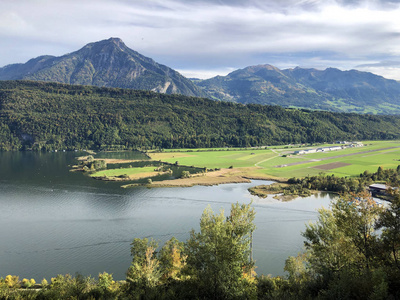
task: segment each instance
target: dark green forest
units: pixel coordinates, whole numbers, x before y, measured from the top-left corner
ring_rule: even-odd
[[[98,149],[141,149],[219,147],[243,147],[297,143],[329,142],[339,140],[383,140],[400,138],[400,117],[336,113],[283,108],[278,106],[237,104],[179,95],[169,95],[145,91],[111,88],[106,88],[26,81],[0,81],[0,150],[9,150]]]

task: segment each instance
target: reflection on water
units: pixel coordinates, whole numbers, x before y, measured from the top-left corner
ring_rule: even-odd
[[[83,154],[75,153],[18,153],[0,153],[0,250],[0,277],[12,274],[39,280],[61,274],[80,272],[85,275],[97,276],[99,272],[107,271],[114,274],[115,279],[123,279],[130,264],[130,244],[134,237],[153,237],[162,243],[174,236],[183,241],[187,239],[192,228],[198,230],[201,213],[209,204],[214,211],[222,209],[229,211],[231,203],[239,202],[248,203],[252,200],[257,213],[255,221],[257,228],[254,234],[254,254],[258,274],[283,274],[284,261],[290,255],[295,255],[302,249],[303,239],[300,234],[306,222],[317,219],[316,207],[328,206],[330,199],[329,195],[313,196],[284,203],[271,199],[261,199],[251,196],[247,191],[248,187],[267,183],[263,180],[244,184],[231,184],[208,187],[174,188],[147,188],[121,189],[118,183],[97,181],[77,173],[69,172],[69,165],[75,164],[74,157]]]

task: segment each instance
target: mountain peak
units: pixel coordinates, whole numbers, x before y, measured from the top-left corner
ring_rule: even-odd
[[[42,81],[50,81],[70,84],[89,85],[124,88],[149,90],[169,94],[183,94],[189,96],[205,96],[204,92],[189,80],[170,68],[159,64],[150,58],[144,56],[126,46],[120,38],[116,37],[111,38],[87,44],[79,50],[59,57],[40,57],[32,60],[26,64],[12,65],[8,68],[0,68],[0,80],[9,80],[22,79]]]
[[[116,43],[120,43],[123,42],[120,38],[116,37],[112,37],[107,40],[108,41]]]
[[[260,64],[258,65],[250,66],[245,68],[245,70],[257,71],[261,70],[276,71],[280,71],[279,69],[272,65],[268,64]]]
[[[125,44],[122,40],[122,39],[116,37],[112,37],[110,38],[104,41],[106,41],[106,42],[114,44],[120,47],[123,46],[127,47],[126,46]]]
[[[102,48],[111,49],[115,48],[122,49],[128,48],[125,44],[120,38],[112,37],[111,38],[95,42],[90,43],[84,46],[81,50],[84,49],[88,50],[87,49],[91,50],[94,49],[98,49]]]

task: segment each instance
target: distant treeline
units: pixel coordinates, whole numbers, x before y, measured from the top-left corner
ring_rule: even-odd
[[[285,195],[301,196],[303,197],[311,195],[313,191],[321,191],[334,192],[339,194],[348,193],[359,193],[367,191],[367,187],[375,182],[380,182],[385,184],[389,187],[400,187],[400,165],[398,165],[396,169],[384,169],[380,166],[376,172],[372,173],[365,171],[358,176],[350,177],[338,177],[333,175],[328,175],[321,173],[315,176],[308,176],[301,178],[294,177],[289,179],[286,184],[275,183],[268,185],[262,185],[249,188],[250,193],[263,197],[269,194],[276,194],[281,193]],[[391,200],[392,198],[389,194],[383,193],[375,196],[387,200]]]
[[[384,169],[380,166],[377,171],[378,172],[372,173],[365,171],[357,177],[336,177],[333,175],[327,175],[321,174],[317,176],[307,176],[303,178],[290,178],[287,182],[293,184],[286,189],[295,194],[299,191],[308,190],[331,191],[329,192],[345,193],[349,192],[358,193],[365,191],[367,186],[377,181],[382,182],[391,187],[398,187],[400,184],[400,165],[395,169]]]
[[[400,117],[336,113],[283,108],[278,106],[267,106],[253,104],[245,105],[177,95],[168,95],[145,91],[25,81],[0,81],[0,150],[23,150],[27,149],[40,150],[88,148],[93,149],[131,149],[245,147],[294,143],[309,143],[342,140],[384,140],[400,138]]]

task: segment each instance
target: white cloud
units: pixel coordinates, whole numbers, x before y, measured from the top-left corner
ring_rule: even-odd
[[[366,72],[370,72],[384,77],[388,79],[393,79],[399,81],[400,81],[400,67],[364,67],[362,68],[357,68],[358,70]]]
[[[325,67],[351,68],[361,62],[395,59],[400,55],[400,6],[396,1],[358,0],[281,0],[271,1],[252,0],[248,1],[224,0],[213,1],[199,0],[188,1],[180,0],[57,0],[53,1],[37,0],[1,0],[0,5],[0,37],[3,45],[0,49],[0,66],[11,63],[23,62],[30,58],[44,54],[61,55],[78,49],[87,43],[112,37],[121,37],[129,47],[166,65],[182,70],[198,70],[202,73],[214,74],[216,70],[220,71],[256,64],[267,63],[283,65],[308,65],[329,62]]]
[[[188,78],[208,79],[209,78],[214,77],[218,75],[220,76],[224,76],[236,70],[236,68],[222,68],[220,69],[178,69],[177,71],[184,76]]]

